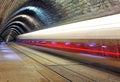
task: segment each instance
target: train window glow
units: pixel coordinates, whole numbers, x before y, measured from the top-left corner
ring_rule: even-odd
[[[46,41],[42,41],[39,43],[46,43]]]
[[[90,43],[88,44],[91,48],[92,47],[96,46],[96,43]]]
[[[103,45],[102,48],[107,48],[107,46]]]
[[[53,44],[57,44],[58,43],[54,41],[50,42]]]
[[[70,45],[72,43],[70,42],[65,42],[65,45]]]
[[[82,44],[77,43],[74,45],[79,46]]]

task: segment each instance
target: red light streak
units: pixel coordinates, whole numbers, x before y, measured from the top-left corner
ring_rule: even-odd
[[[42,43],[38,42],[34,41],[36,42],[23,42],[21,43],[27,44],[39,46],[47,47],[61,50],[66,51],[78,53],[78,52],[91,53],[96,53],[100,55],[101,54],[102,55],[109,56],[113,56],[120,57],[120,52],[116,52],[104,50],[103,51],[101,46],[101,49],[99,45],[98,47],[100,48],[94,47],[97,49],[93,49],[90,47],[86,47],[86,49],[83,45],[78,47],[79,46],[75,46],[75,42],[74,44],[72,43],[69,45],[65,45],[65,43],[63,42],[56,42],[56,44],[52,44],[51,42],[53,41],[47,41],[46,43]]]

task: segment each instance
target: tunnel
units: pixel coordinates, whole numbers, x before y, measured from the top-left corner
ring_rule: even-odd
[[[0,72],[1,76],[0,78],[0,82],[120,82],[120,23],[120,0],[0,0]]]

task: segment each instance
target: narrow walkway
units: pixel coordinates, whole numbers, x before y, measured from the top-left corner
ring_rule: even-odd
[[[58,57],[47,53],[41,52],[15,44],[9,45],[8,46],[3,43],[3,44],[0,45],[0,82],[120,82],[120,77],[112,73],[109,73],[104,71],[98,70],[94,68],[86,66],[84,64],[67,59]]]

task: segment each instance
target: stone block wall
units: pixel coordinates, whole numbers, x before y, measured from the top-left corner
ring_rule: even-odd
[[[100,17],[114,14],[120,13],[120,0],[44,0],[48,2],[52,5],[52,7],[56,8],[56,9],[58,13],[56,16],[60,16],[60,20],[62,23],[62,24],[74,22],[79,21],[86,20],[88,19]]]
[[[56,9],[51,11],[56,12],[58,13],[56,14],[54,14],[54,16],[59,17],[59,23],[58,21],[55,25],[59,24],[58,25],[74,22],[81,21],[90,19],[104,16],[120,13],[120,0],[41,0],[43,1],[47,4],[50,4],[52,8]],[[14,10],[18,8],[23,4],[28,1],[31,1],[29,0],[0,0],[0,19],[3,20],[8,17],[10,13],[14,11]],[[38,0],[34,0],[36,1]]]

